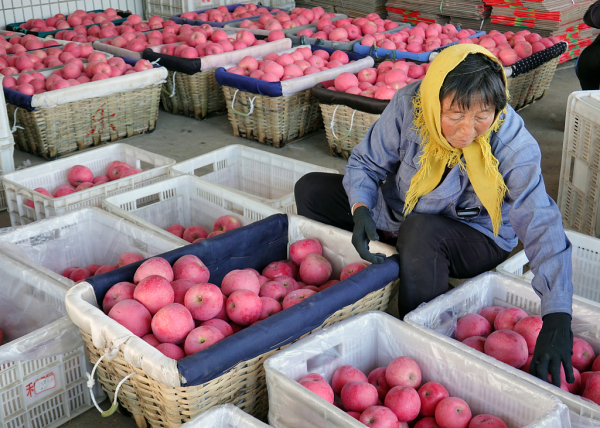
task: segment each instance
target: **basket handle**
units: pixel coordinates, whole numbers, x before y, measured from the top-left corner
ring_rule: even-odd
[[[23,130],[24,128],[20,126],[17,125],[17,112],[19,108],[20,107],[16,107],[14,113],[13,126],[11,130],[11,133],[14,133],[19,129]]]
[[[239,89],[236,89],[232,100],[231,107],[232,110],[235,114],[246,117],[250,116],[253,112],[254,108],[254,101],[256,97],[256,96],[250,99],[250,110],[248,113],[244,113],[236,110],[234,107],[235,99]]]
[[[371,46],[371,47],[368,55],[376,59],[378,58],[377,55],[378,48],[375,43]]]
[[[95,364],[91,374],[86,372],[87,378],[88,376],[87,387],[89,388],[92,401],[97,410],[100,412],[103,417],[108,417],[112,415],[118,408],[118,392],[121,386],[126,380],[138,372],[134,371],[122,379],[117,386],[115,390],[113,402],[111,406],[108,410],[104,411],[100,408],[95,399],[93,388],[95,384],[94,374],[99,364],[104,357],[106,357],[110,360],[117,356],[118,351],[118,347],[113,349],[107,349],[105,353],[99,358]]]
[[[353,112],[351,119],[350,128],[346,134],[340,137],[336,137],[334,129],[335,121],[335,115],[337,111],[337,110],[340,105],[337,105],[335,109],[334,110],[331,121],[330,127],[333,136],[336,141],[341,141],[345,139],[349,136],[352,131],[353,126],[353,122],[354,116],[357,110],[355,109]]]
[[[389,57],[391,52],[392,61],[396,61],[397,57],[396,59],[396,50],[390,50],[386,56]]]

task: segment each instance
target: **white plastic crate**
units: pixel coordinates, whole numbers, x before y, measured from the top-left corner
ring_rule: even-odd
[[[265,428],[270,427],[232,404],[225,404],[223,405],[215,406],[181,426],[181,428]]]
[[[312,172],[338,173],[337,170],[326,168],[278,155],[240,145],[231,145],[183,162],[178,163],[170,168],[173,176],[180,173],[197,175],[202,179],[227,187],[239,193],[259,201],[264,204],[287,213],[296,213],[296,207],[294,195],[294,185],[305,174]]]
[[[188,245],[188,242],[173,235],[165,229],[174,224],[180,224],[186,228],[193,225],[201,226],[211,233],[216,220],[223,215],[232,215],[240,220],[243,226],[281,212],[245,196],[205,181],[191,175],[182,175],[155,184],[110,197],[104,200],[103,205],[104,209],[144,228],[176,240],[182,245]]]
[[[592,236],[600,237],[600,91],[578,91],[571,94],[568,99],[564,136],[562,159],[557,204],[562,214],[564,227]]]
[[[6,196],[12,225],[16,226],[59,215],[85,207],[101,206],[102,200],[109,196],[147,185],[168,178],[168,167],[175,164],[174,160],[127,144],[117,143],[98,148],[16,172],[4,175],[2,181]],[[135,168],[144,170],[137,174],[57,198],[51,198],[33,191],[34,188],[42,187],[53,193],[58,185],[68,183],[67,176],[69,169],[75,165],[83,165],[91,169],[95,176],[105,174],[106,167],[115,160],[124,162]],[[28,199],[34,201],[34,209],[25,204]]]
[[[72,281],[59,275],[67,268],[73,266],[85,267],[91,264],[108,265],[116,265],[121,254],[125,252],[135,252],[146,258],[172,250],[182,245],[178,237],[160,235],[123,219],[98,208],[87,208],[30,224],[0,235],[0,255],[8,256],[37,270],[42,274],[50,278],[73,285]]]
[[[567,237],[573,245],[572,256],[573,275],[572,279],[573,283],[573,293],[579,298],[589,299],[591,304],[595,304],[595,302],[600,302],[600,239],[572,231],[565,231]],[[524,250],[522,250],[501,264],[497,266],[496,270],[500,273],[514,277],[522,280],[531,283],[534,276],[528,265],[529,261]]]
[[[252,2],[248,0],[144,0],[144,7],[147,20],[152,15],[158,15],[165,19],[167,19],[175,15],[179,15],[185,12],[192,12],[216,8],[219,6],[226,6],[234,4],[246,4]],[[253,3],[257,3],[255,0]]]
[[[0,176],[9,173],[13,172],[15,170],[14,163],[14,141],[11,136],[4,140],[8,143],[3,145],[0,141]],[[0,188],[0,212],[8,208],[5,191],[3,188]]]
[[[320,398],[297,382],[308,373],[318,373],[330,382],[335,370],[343,365],[350,364],[367,374],[378,367],[387,366],[395,357],[408,356],[419,364],[422,374],[422,382],[435,381],[445,386],[451,396],[460,397],[468,403],[474,415],[488,413],[498,416],[511,428],[531,427],[569,427],[567,408],[550,394],[465,353],[437,339],[423,335],[421,331],[387,314],[380,312],[367,312],[345,320],[304,338],[266,360],[265,367],[269,399],[269,424],[278,428],[301,428],[364,427],[364,425],[340,409]]]
[[[0,428],[28,427],[47,428],[60,426],[91,407],[90,395],[86,383],[86,358],[85,347],[78,328],[70,321],[65,312],[64,297],[69,287],[66,282],[55,281],[32,269],[9,258],[2,257],[0,261],[0,324],[5,334],[5,344],[0,347]]]
[[[469,280],[460,286],[438,297],[409,313],[404,320],[430,337],[438,338],[471,355],[553,394],[569,407],[571,423],[574,428],[593,427],[600,427],[600,406],[587,399],[572,394],[473,349],[453,339],[458,319],[468,313],[476,313],[486,306],[519,307],[531,315],[539,315],[541,307],[540,299],[529,284],[511,277],[497,273],[489,272]],[[596,353],[600,353],[600,309],[574,298],[572,329],[575,336],[586,340],[592,347]]]

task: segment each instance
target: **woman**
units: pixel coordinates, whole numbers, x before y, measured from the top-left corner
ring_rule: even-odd
[[[592,44],[583,50],[576,64],[576,73],[581,85],[582,90],[600,90],[600,35]],[[583,18],[584,23],[589,26],[595,28],[600,28],[600,0],[590,6]]]
[[[572,350],[571,313],[572,298],[571,245],[564,233],[558,208],[546,192],[540,168],[541,153],[537,143],[524,127],[522,120],[507,103],[506,79],[502,66],[491,53],[477,45],[461,44],[444,49],[433,61],[423,81],[411,83],[396,93],[379,119],[369,130],[363,141],[354,148],[343,176],[317,173],[307,175],[297,183],[295,191],[299,214],[332,225],[353,231],[353,243],[362,258],[372,263],[383,263],[383,255],[369,253],[368,242],[379,239],[377,229],[388,235],[397,234],[396,246],[400,257],[399,311],[401,318],[420,304],[448,291],[448,277],[468,278],[490,270],[505,259],[521,238],[535,276],[532,285],[541,299],[541,310],[544,322],[531,365],[531,373],[545,380],[549,371],[556,385],[560,384],[559,369],[562,360],[568,381],[573,382],[571,359]]]

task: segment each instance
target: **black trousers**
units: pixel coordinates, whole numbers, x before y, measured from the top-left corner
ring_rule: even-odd
[[[509,253],[499,247],[494,241],[472,227],[444,216],[424,214],[414,214],[405,219],[400,227],[396,244],[400,262],[400,285],[398,307],[401,320],[407,313],[449,290],[448,278],[470,278],[493,269],[507,258]],[[348,198],[342,184],[343,176],[338,174],[310,173],[301,178],[294,187],[298,214],[314,220],[352,232],[354,225],[351,214]]]
[[[581,85],[582,90],[600,90],[600,38],[582,51],[577,63],[576,73]]]

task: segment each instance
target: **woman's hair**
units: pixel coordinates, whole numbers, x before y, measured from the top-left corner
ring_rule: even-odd
[[[447,96],[452,96],[452,104],[456,103],[461,109],[469,109],[473,102],[481,102],[485,105],[489,106],[493,105],[497,113],[504,109],[507,103],[506,87],[503,78],[501,65],[491,59],[484,54],[477,53],[470,54],[447,75],[440,90],[439,98],[440,102]]]

